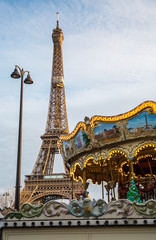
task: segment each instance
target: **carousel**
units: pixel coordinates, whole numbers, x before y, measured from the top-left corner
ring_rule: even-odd
[[[91,180],[92,184],[101,184],[102,188],[102,196],[104,199],[104,189],[107,194],[108,202],[119,199],[127,199],[127,194],[133,181],[140,196],[141,201],[145,202],[150,199],[156,199],[156,119],[156,103],[151,101],[146,101],[134,109],[126,113],[115,116],[94,116],[90,119],[86,116],[83,122],[79,122],[73,131],[69,135],[60,137],[59,147],[65,163],[70,171],[70,175],[73,180],[81,179],[83,184],[84,191],[87,190],[88,180]]]
[[[64,159],[66,165],[69,169],[71,178],[76,181],[81,178],[83,185],[83,192],[79,199],[71,199],[69,204],[53,200],[37,205],[31,204],[26,202],[22,204],[19,212],[15,211],[8,214],[0,220],[0,229],[3,239],[28,239],[26,235],[31,239],[48,239],[54,238],[61,239],[83,238],[84,240],[101,239],[110,237],[112,239],[148,239],[153,240],[156,233],[156,160],[156,103],[151,101],[143,103],[134,109],[124,114],[109,117],[101,116],[94,116],[90,119],[86,116],[84,122],[79,122],[73,132],[66,136],[60,136],[59,147]],[[89,179],[94,184],[101,184],[103,192],[103,199],[90,199],[87,194],[87,188]],[[69,188],[73,190],[74,184]]]

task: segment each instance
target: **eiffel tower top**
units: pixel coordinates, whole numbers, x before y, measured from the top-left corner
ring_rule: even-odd
[[[54,44],[54,48],[53,63],[53,68],[52,73],[53,83],[58,81],[58,77],[60,77],[60,83],[61,81],[61,77],[65,76],[64,75],[63,70],[63,65],[62,48],[62,43],[64,39],[64,38],[63,34],[62,29],[59,28],[59,13],[57,13],[57,25],[55,29],[53,29],[52,38]],[[57,55],[59,55],[60,54],[59,58]]]
[[[49,106],[47,122],[45,130],[45,134],[44,136],[48,134],[58,136],[62,135],[66,134],[65,135],[69,133],[68,126],[67,113],[66,109],[65,94],[64,81],[63,62],[62,47],[62,43],[64,39],[63,33],[59,26],[59,15],[57,12],[57,25],[52,34],[52,38],[54,46],[53,55],[52,75],[51,84],[51,90],[50,95]]]

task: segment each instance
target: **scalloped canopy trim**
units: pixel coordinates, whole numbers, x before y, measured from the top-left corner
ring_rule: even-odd
[[[91,118],[90,123],[91,127],[94,128],[94,123],[98,121],[105,122],[115,122],[128,119],[134,116],[144,110],[148,108],[151,108],[154,113],[156,114],[156,102],[152,101],[145,101],[135,108],[125,113],[114,116],[100,116],[96,115]],[[69,135],[65,136],[60,136],[60,140],[69,140],[75,136],[81,127],[85,132],[87,128],[87,127],[85,123],[83,122],[79,122],[76,126],[75,128]]]

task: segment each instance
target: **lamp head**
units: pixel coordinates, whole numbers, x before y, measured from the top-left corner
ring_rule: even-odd
[[[33,82],[32,77],[31,79],[29,72],[27,76],[27,77],[24,81],[25,84],[33,84]]]
[[[16,67],[15,68],[12,74],[11,75],[12,78],[16,79],[21,77],[21,76],[18,71]]]

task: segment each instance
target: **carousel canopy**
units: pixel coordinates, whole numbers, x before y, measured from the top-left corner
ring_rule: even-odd
[[[90,119],[86,116],[83,122],[79,122],[73,131],[69,135],[60,137],[59,147],[64,160],[67,167],[70,168],[70,175],[76,180],[80,177],[85,183],[88,178],[94,183],[100,184],[102,181],[109,182],[111,181],[123,184],[130,180],[131,175],[132,175],[139,180],[143,181],[150,178],[155,179],[156,175],[156,160],[155,162],[156,154],[156,103],[152,101],[146,101],[134,109],[126,113],[115,116],[94,116]]]

